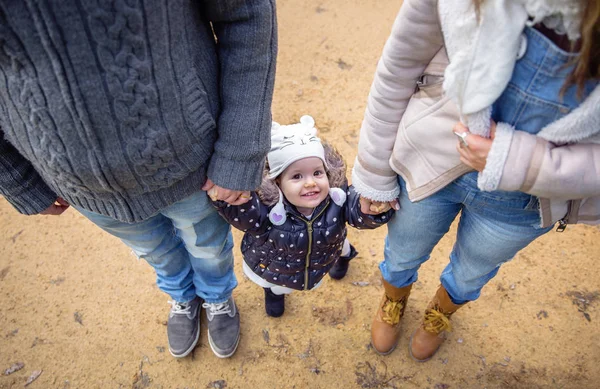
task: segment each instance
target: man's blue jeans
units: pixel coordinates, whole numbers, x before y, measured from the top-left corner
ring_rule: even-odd
[[[448,231],[453,220],[461,213],[455,244],[450,255],[450,262],[441,274],[441,282],[456,305],[477,299],[483,286],[496,275],[501,264],[513,258],[516,253],[538,237],[549,231],[552,227],[540,228],[540,217],[537,207],[537,197],[520,192],[482,192],[477,189],[477,172],[462,176],[437,193],[414,204],[408,199],[404,181],[400,177],[401,193],[399,200],[400,208],[388,224],[388,236],[385,241],[384,255],[386,259],[379,265],[383,278],[396,287],[408,286],[417,280],[417,271],[421,264],[428,259],[433,248]]]
[[[158,287],[177,302],[187,302],[199,296],[209,303],[220,303],[225,301],[231,296],[232,290],[238,285],[233,270],[233,241],[229,225],[216,211],[204,191],[199,192],[164,209],[157,215],[142,222],[131,224],[124,223],[111,218],[78,208],[81,213],[105,231],[119,238],[141,258],[145,259],[156,271]]]

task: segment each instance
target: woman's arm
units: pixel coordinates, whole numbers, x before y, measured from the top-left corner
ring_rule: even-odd
[[[496,140],[504,141],[510,139],[510,144],[505,163],[501,171],[497,189],[509,191],[520,191],[547,198],[577,199],[600,195],[600,144],[586,143],[580,143],[558,146],[537,136],[521,131],[515,131],[511,134],[497,131]]]
[[[578,199],[600,195],[600,143],[576,143],[559,146],[540,137],[523,131],[517,131],[511,126],[505,123],[497,123],[492,140],[469,134],[466,138],[469,147],[458,146],[462,161],[481,172],[478,181],[479,189],[486,191],[502,190],[509,191],[520,191],[541,197],[549,198]],[[454,128],[459,132],[466,130],[461,124]]]
[[[405,0],[394,23],[391,34],[386,43],[377,67],[360,133],[358,152],[353,171],[352,181],[357,190],[363,197],[379,201],[389,201],[397,198],[399,191],[396,173],[389,167],[389,161],[400,122],[410,98],[414,92],[417,81],[428,64],[443,44],[443,39],[438,21],[437,0]]]

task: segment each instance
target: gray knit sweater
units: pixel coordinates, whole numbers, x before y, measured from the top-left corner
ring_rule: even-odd
[[[75,0],[0,0],[0,192],[20,213],[33,214],[43,211],[59,196],[71,204],[126,222],[141,221],[155,214],[161,209],[198,191],[208,177],[222,187],[240,190],[254,190],[260,183],[264,158],[270,145],[271,107],[277,46],[274,0],[115,0],[111,1]]]

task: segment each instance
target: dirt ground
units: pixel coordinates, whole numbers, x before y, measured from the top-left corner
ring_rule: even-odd
[[[166,326],[168,297],[156,288],[152,268],[137,259],[116,239],[104,233],[72,209],[60,217],[26,217],[17,214],[4,200],[0,200],[0,388],[20,388],[34,372],[42,372],[29,388],[430,388],[598,388],[600,380],[600,313],[598,309],[600,293],[600,231],[597,227],[571,226],[563,233],[551,232],[518,254],[484,290],[480,299],[453,315],[455,330],[431,362],[413,363],[407,352],[408,341],[438,283],[438,275],[446,263],[456,230],[455,226],[433,251],[431,260],[424,265],[409,302],[398,349],[387,357],[378,356],[369,347],[371,318],[382,291],[377,264],[381,260],[385,227],[375,231],[350,231],[349,237],[360,253],[343,281],[328,280],[317,291],[289,296],[284,317],[275,320],[264,315],[262,290],[242,276],[240,251],[236,248],[236,270],[240,284],[233,294],[241,312],[242,334],[238,352],[228,360],[217,359],[209,348],[204,324],[199,345],[189,357],[175,360],[167,350]],[[338,147],[351,166],[354,159],[359,128],[375,66],[401,1],[281,0],[278,5],[280,45],[273,113],[279,123],[296,122],[302,114],[312,114],[323,137]],[[5,371],[21,362],[22,369],[7,375]]]

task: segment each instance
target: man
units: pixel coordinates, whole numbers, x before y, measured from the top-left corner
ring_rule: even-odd
[[[260,184],[263,162],[270,145],[271,107],[277,49],[275,0],[211,0],[190,2],[159,0],[96,2],[52,1],[42,4],[0,0],[0,143],[0,193],[22,214],[60,215],[71,205],[101,228],[119,238],[156,270],[158,287],[172,297],[167,331],[170,351],[176,358],[190,354],[199,339],[201,307],[207,309],[209,345],[218,357],[230,357],[239,343],[239,314],[231,294],[237,283],[233,270],[232,240],[229,225],[217,215],[205,193],[211,189],[219,199],[236,205],[248,201],[249,192]]]

